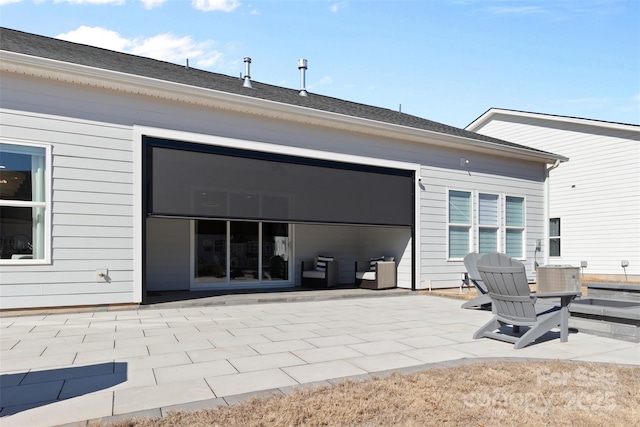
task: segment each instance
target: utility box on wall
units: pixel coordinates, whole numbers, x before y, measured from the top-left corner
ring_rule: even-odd
[[[537,267],[537,292],[541,293],[550,292],[574,291],[579,292],[581,289],[581,284],[579,267],[575,267],[568,265],[549,265]]]

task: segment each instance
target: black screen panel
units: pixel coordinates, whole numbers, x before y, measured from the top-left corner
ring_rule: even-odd
[[[150,157],[148,166],[148,214],[153,215],[272,220],[291,222],[307,222],[409,226],[413,223],[413,179],[411,171],[375,167],[286,156],[222,148],[216,153],[216,147],[198,145],[200,151],[192,151],[193,144],[166,141],[147,138]]]

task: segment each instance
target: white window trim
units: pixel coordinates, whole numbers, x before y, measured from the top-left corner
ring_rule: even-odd
[[[549,242],[549,257],[554,258],[561,258],[562,256],[562,222],[561,217],[549,217],[549,222],[554,219],[558,219],[559,223],[560,233],[556,236],[552,236],[550,230],[550,224],[548,224],[549,228],[549,236],[548,234]],[[550,241],[552,240],[558,240],[560,245],[559,247],[560,249],[560,255],[552,255],[551,252],[551,248]]]
[[[52,231],[52,214],[51,210],[52,202],[52,192],[51,188],[53,164],[52,159],[52,145],[20,140],[15,140],[8,138],[2,138],[1,142],[10,145],[38,148],[45,150],[45,165],[44,188],[45,202],[0,200],[0,205],[10,207],[45,207],[44,223],[44,235],[43,239],[44,247],[44,255],[43,259],[0,259],[0,265],[6,266],[9,265],[44,265],[51,264]]]
[[[502,198],[503,205],[502,209],[504,217],[504,232],[503,247],[502,252],[506,254],[506,244],[507,230],[522,230],[522,240],[521,257],[513,257],[521,261],[525,261],[527,258],[526,248],[527,234],[527,199],[524,195],[503,193]],[[523,225],[518,227],[514,226],[507,226],[506,201],[507,196],[508,197],[520,198],[523,199]]]
[[[475,199],[475,192],[471,190],[455,188],[446,188],[446,231],[446,259],[449,261],[460,261],[464,259],[464,257],[460,258],[450,256],[450,232],[451,226],[456,226],[461,227],[468,226],[469,242],[468,252],[472,252],[474,245],[474,225],[475,217],[474,213]],[[450,214],[450,191],[456,191],[470,194],[470,220],[468,224],[454,223],[449,222]]]
[[[493,229],[497,230],[496,243],[496,251],[500,252],[504,252],[503,247],[507,244],[503,242],[503,236],[504,232],[503,223],[503,218],[504,216],[502,207],[503,203],[502,199],[504,194],[487,191],[476,191],[476,198],[477,202],[476,207],[476,222],[474,223],[475,229],[473,234],[475,242],[474,247],[476,252],[480,253],[480,229]],[[497,224],[494,226],[480,224],[480,194],[496,196],[497,198]]]

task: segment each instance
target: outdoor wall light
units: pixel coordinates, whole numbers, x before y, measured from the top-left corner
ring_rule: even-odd
[[[589,263],[585,260],[584,260],[580,262],[581,272],[581,279],[584,275],[584,269],[587,268],[588,264]]]
[[[463,167],[467,167],[469,165],[470,161],[467,159],[463,157],[461,157],[460,160],[460,166]]]
[[[629,261],[627,260],[622,260],[621,263],[621,267],[623,268],[625,277],[625,281],[627,281],[628,280],[627,275],[626,267],[630,266],[629,265]]]

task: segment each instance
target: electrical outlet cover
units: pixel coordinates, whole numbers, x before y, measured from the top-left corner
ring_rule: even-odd
[[[108,274],[108,269],[106,268],[98,268],[100,269],[96,269],[96,280],[99,284],[100,283],[108,282],[109,277]]]

